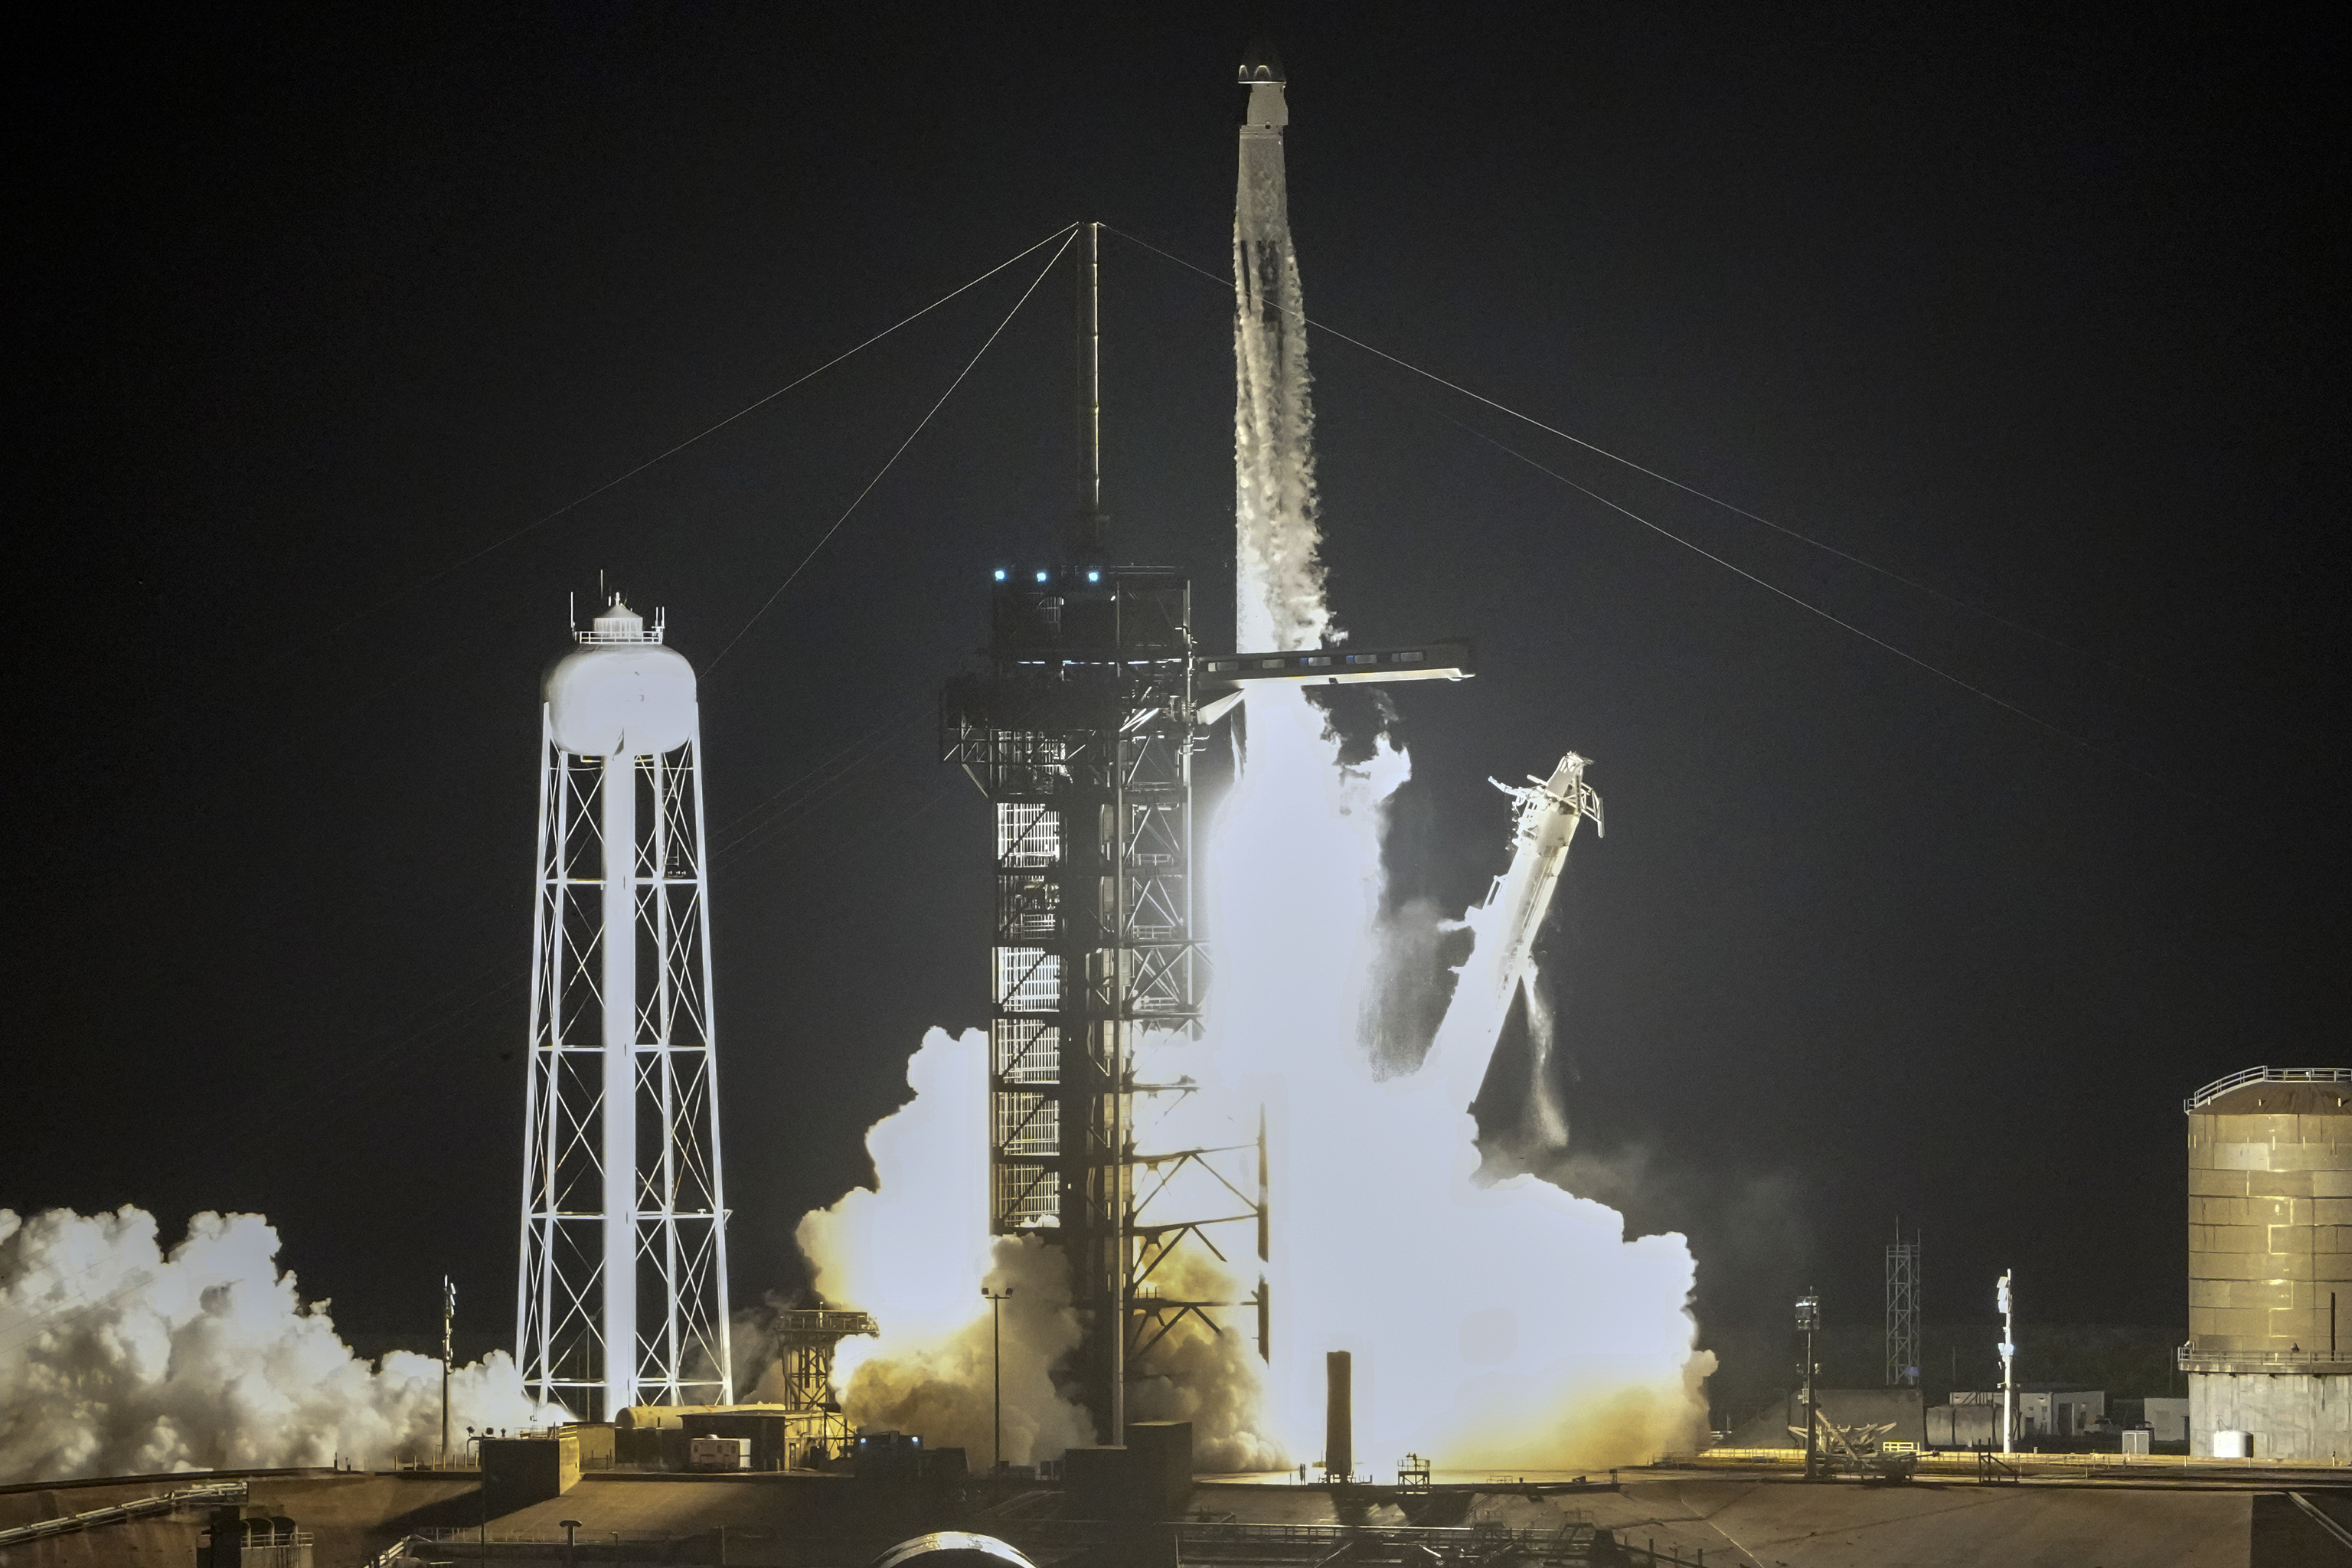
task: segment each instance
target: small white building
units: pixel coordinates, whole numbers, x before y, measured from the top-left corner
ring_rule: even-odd
[[[2041,1385],[2014,1392],[2013,1436],[2017,1440],[2037,1437],[2068,1438],[2086,1436],[2105,1424],[2106,1410],[2105,1391]],[[1938,1438],[1938,1416],[1931,1412],[1929,1443],[1938,1446],[1970,1447],[1980,1443],[2000,1444],[2001,1393],[1996,1391],[1953,1391],[1948,1405],[1936,1407],[1941,1413],[1941,1429],[1951,1436]]]
[[[689,1440],[689,1468],[695,1471],[744,1471],[751,1468],[751,1440],[747,1438],[710,1436],[697,1436]]]

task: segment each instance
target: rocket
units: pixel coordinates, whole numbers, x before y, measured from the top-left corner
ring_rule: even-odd
[[[1480,1090],[1514,1005],[1524,992],[1529,1007],[1530,1042],[1534,1051],[1525,1100],[1528,1121],[1516,1142],[1555,1150],[1567,1147],[1569,1122],[1549,1068],[1549,1031],[1539,1013],[1543,1002],[1530,984],[1533,951],[1579,825],[1587,817],[1601,831],[1601,800],[1582,777],[1590,761],[1571,752],[1563,756],[1549,778],[1529,777],[1524,787],[1489,780],[1514,799],[1513,858],[1507,871],[1495,879],[1486,900],[1466,916],[1475,941],[1423,1069],[1439,1073],[1447,1080],[1455,1101],[1467,1109]]]
[[[1313,468],[1312,419],[1303,300],[1287,207],[1283,128],[1288,123],[1285,75],[1270,48],[1259,44],[1244,58],[1238,77],[1248,96],[1238,134],[1238,170],[1234,238],[1236,378],[1235,485],[1237,647],[1279,650],[1315,649],[1329,639],[1330,616],[1325,599]]]
[[[1564,755],[1549,780],[1528,775],[1528,786],[1512,786],[1492,779],[1488,782],[1515,799],[1514,860],[1507,872],[1496,879],[1479,916],[1482,946],[1491,940],[1493,997],[1498,1020],[1507,1010],[1515,992],[1524,981],[1535,937],[1541,927],[1579,823],[1589,814],[1599,837],[1602,831],[1601,802],[1582,776],[1589,761],[1571,752]]]
[[[1278,58],[1271,45],[1263,39],[1254,42],[1244,57],[1238,78],[1240,84],[1251,89],[1245,121],[1246,126],[1278,130],[1288,122],[1284,95],[1285,76]]]

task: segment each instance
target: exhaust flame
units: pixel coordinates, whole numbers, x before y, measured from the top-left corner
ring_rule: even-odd
[[[1272,1279],[1276,1326],[1272,1359],[1276,1429],[1294,1454],[1318,1450],[1324,1351],[1354,1352],[1356,1452],[1387,1461],[1417,1451],[1449,1468],[1548,1468],[1630,1462],[1695,1441],[1705,1423],[1695,1384],[1713,1364],[1692,1349],[1692,1260],[1679,1236],[1625,1240],[1619,1215],[1528,1175],[1481,1185],[1469,1108],[1502,1023],[1490,988],[1465,980],[1419,1070],[1385,1077],[1359,1026],[1373,983],[1380,902],[1381,805],[1409,773],[1406,757],[1383,744],[1362,768],[1341,767],[1319,714],[1296,691],[1265,690],[1248,698],[1248,752],[1242,780],[1219,821],[1211,869],[1219,966],[1216,1024],[1220,1060],[1247,1067],[1217,1081],[1241,1099],[1262,1090],[1269,1106],[1275,1163]]]
[[[428,1356],[396,1351],[371,1367],[338,1338],[324,1300],[303,1304],[293,1275],[277,1270],[278,1234],[260,1215],[199,1214],[167,1256],[152,1215],[129,1206],[92,1217],[57,1209],[25,1217],[0,1208],[0,1482],[213,1468],[327,1466],[340,1459],[371,1467],[435,1457],[440,1441],[440,1363]],[[525,1427],[563,1415],[531,1404],[510,1357],[498,1352],[454,1373],[450,1393],[452,1426]]]
[[[915,1100],[872,1128],[866,1142],[878,1176],[875,1189],[856,1188],[831,1207],[804,1215],[795,1235],[824,1298],[872,1310],[880,1324],[878,1338],[844,1341],[834,1368],[845,1415],[854,1426],[919,1432],[933,1447],[962,1447],[975,1469],[987,1464],[992,1444],[996,1361],[989,1307],[980,1291],[1013,1291],[1003,1306],[1003,1460],[1025,1465],[1095,1439],[1084,1407],[1059,1396],[1051,1370],[1080,1341],[1062,1253],[1035,1238],[991,1237],[987,1205],[987,1038],[980,1030],[955,1037],[933,1028],[908,1067]]]

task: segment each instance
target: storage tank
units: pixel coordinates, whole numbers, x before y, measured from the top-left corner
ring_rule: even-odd
[[[542,683],[554,743],[565,752],[592,757],[659,756],[687,744],[698,724],[696,678],[689,661],[663,643],[660,626],[648,633],[642,617],[616,596],[573,647],[551,666]]]
[[[2253,1458],[2352,1458],[2352,1068],[2249,1068],[2205,1086],[2184,1102],[2187,1115],[2189,1337],[2178,1360],[2189,1377],[2191,1451],[2211,1456],[2217,1431],[2252,1434]]]

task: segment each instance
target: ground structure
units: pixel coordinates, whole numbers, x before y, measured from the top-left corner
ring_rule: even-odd
[[[1332,1488],[1274,1477],[1201,1478],[1181,1521],[1108,1521],[1076,1518],[1067,1493],[1032,1485],[999,1497],[979,1483],[929,1489],[805,1473],[708,1476],[613,1472],[588,1475],[563,1495],[486,1521],[476,1475],[467,1471],[242,1473],[253,1496],[311,1533],[313,1568],[353,1568],[404,1548],[415,1560],[451,1563],[562,1563],[569,1519],[574,1563],[730,1563],[759,1568],[858,1568],[896,1542],[931,1528],[979,1530],[1012,1542],[1043,1568],[1126,1568],[1129,1564],[1316,1563],[1344,1548],[1350,1564],[1486,1561],[1570,1565],[1729,1564],[1750,1568],[2297,1568],[2352,1561],[2352,1469],[2198,1461],[2032,1463],[1981,1481],[1971,1459],[1903,1483],[1804,1482],[1782,1461],[1731,1457],[1576,1476],[1434,1476],[1427,1488]],[[192,1510],[0,1547],[0,1568],[193,1565],[204,1516]],[[171,1476],[68,1483],[0,1490],[0,1531],[119,1503],[217,1477]]]

